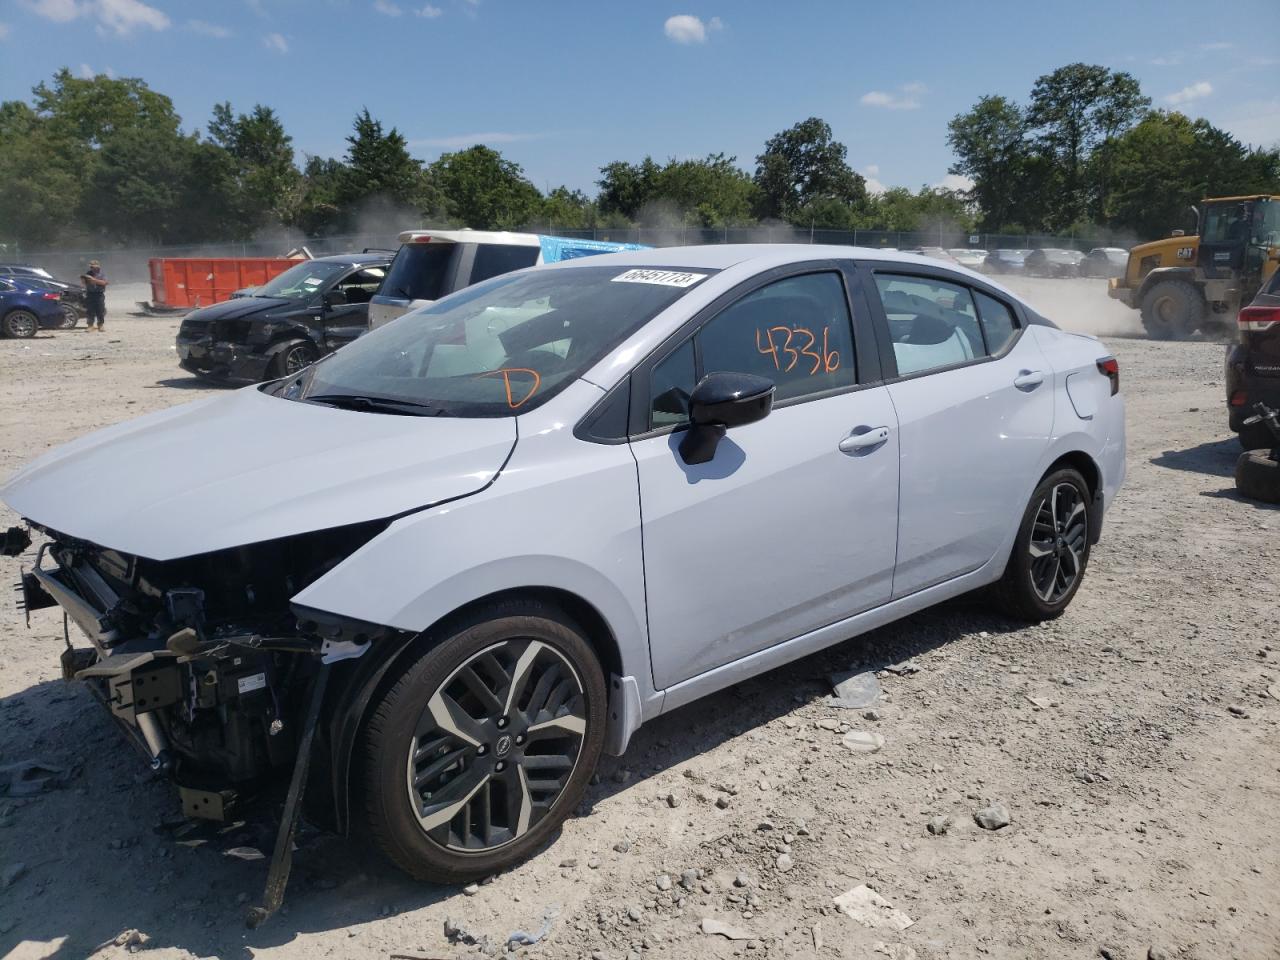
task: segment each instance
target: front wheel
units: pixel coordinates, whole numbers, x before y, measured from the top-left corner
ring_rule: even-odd
[[[1141,318],[1148,335],[1153,339],[1163,340],[1188,338],[1203,325],[1207,314],[1205,301],[1199,289],[1187,280],[1168,279],[1156,282],[1143,297],[1141,308]]]
[[[1001,608],[1012,617],[1035,622],[1051,619],[1061,614],[1072,600],[1083,578],[1090,554],[1089,535],[1092,503],[1087,484],[1076,470],[1065,468],[1050,473],[1038,485],[1024,513],[1005,572],[994,588],[994,596]]]
[[[278,352],[272,359],[268,369],[268,379],[277,379],[295,374],[299,372],[319,358],[319,353],[312,344],[302,341],[297,341],[290,344]]]
[[[363,787],[369,828],[377,844],[392,861],[414,877],[435,882],[465,882],[507,869],[538,850],[579,802],[602,750],[606,712],[606,691],[602,670],[581,629],[555,607],[533,600],[496,604],[450,629],[412,664],[378,702],[364,733]]]

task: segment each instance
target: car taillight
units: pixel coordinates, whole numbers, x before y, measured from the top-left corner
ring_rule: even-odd
[[[433,240],[431,236],[416,236],[412,238],[412,242],[417,243],[429,243]]]
[[[1246,405],[1248,401],[1248,397],[1246,392],[1242,390],[1237,390],[1232,393],[1229,399],[1229,405],[1233,407],[1242,407]]]
[[[1238,325],[1241,331],[1264,331],[1269,329],[1280,322],[1280,307],[1262,306],[1249,306],[1242,309],[1238,315]]]
[[[46,292],[41,295],[42,299],[51,300],[59,300],[62,294],[55,292]]]
[[[1109,378],[1111,387],[1110,391],[1112,396],[1116,395],[1119,390],[1119,368],[1118,361],[1112,356],[1097,359],[1096,365],[1099,372]]]

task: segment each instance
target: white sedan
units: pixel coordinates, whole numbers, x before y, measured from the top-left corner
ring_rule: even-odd
[[[155,766],[174,777],[188,813],[216,818],[317,762],[308,786],[312,810],[338,831],[364,826],[392,859],[417,877],[457,881],[489,875],[536,851],[578,802],[602,752],[621,754],[641,723],[714,691],[980,586],[1014,617],[1033,622],[1061,615],[1077,591],[1125,472],[1124,408],[1117,363],[1095,338],[1066,333],[986,276],[924,258],[845,247],[753,245],[664,249],[595,257],[503,275],[400,318],[289,378],[176,407],[94,433],[43,456],[11,478],[0,494],[46,541],[23,588],[29,610],[59,604],[89,639],[63,667],[101,693]]]

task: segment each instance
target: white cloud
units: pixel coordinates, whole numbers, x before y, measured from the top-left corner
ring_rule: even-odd
[[[442,16],[444,11],[441,8],[430,3],[426,3],[423,7],[415,11],[417,16],[428,19],[434,19]]]
[[[86,63],[81,63],[79,66],[79,77],[86,80],[92,79],[95,75],[90,65]]]
[[[428,146],[451,148],[462,148],[480,144],[490,145],[512,143],[540,139],[544,137],[544,133],[496,132],[481,132],[430,138],[413,139],[408,141],[409,147]]]
[[[94,12],[103,25],[113,30],[119,35],[127,34],[137,27],[145,27],[159,31],[169,28],[171,21],[165,13],[138,0],[97,0],[94,4]]]
[[[272,32],[263,37],[263,45],[270,50],[285,54],[289,52],[289,44],[285,37],[279,33]]]
[[[191,32],[218,39],[226,39],[232,35],[232,31],[226,27],[201,20],[188,20],[184,27]]]
[[[76,0],[32,0],[27,4],[33,12],[39,16],[54,22],[68,22],[77,18],[83,14],[87,5],[83,5]]]
[[[863,105],[892,110],[911,110],[920,108],[920,96],[928,91],[924,84],[917,82],[912,82],[902,86],[894,93],[875,90],[867,92],[859,99]]]
[[[374,0],[373,6],[374,10],[386,16],[397,17],[401,16],[403,12],[402,8],[390,0]]]
[[[972,190],[975,185],[975,181],[971,178],[961,174],[953,174],[949,173],[942,178],[938,183],[934,184],[935,188],[956,191],[967,191]]]
[[[723,28],[723,23],[719,17],[713,17],[704,23],[699,17],[687,14],[670,16],[664,23],[664,32],[668,39],[679,44],[701,44],[706,42],[709,33]]]
[[[1172,54],[1157,56],[1149,61],[1152,66],[1179,66],[1183,61],[1183,56],[1179,53],[1172,53]]]
[[[11,29],[7,23],[0,22],[0,40],[4,40],[10,35]]]
[[[84,16],[97,21],[99,31],[103,36],[112,31],[117,35],[125,35],[140,27],[161,31],[169,28],[171,24],[169,17],[162,11],[138,0],[28,0],[29,8],[39,16],[57,23],[66,23]]]
[[[885,193],[888,189],[884,183],[878,179],[880,172],[880,167],[875,164],[871,164],[864,169],[863,174],[867,191],[870,195],[877,196]]]
[[[1211,95],[1213,91],[1211,83],[1207,81],[1199,81],[1164,97],[1165,101],[1173,105],[1179,105]]]

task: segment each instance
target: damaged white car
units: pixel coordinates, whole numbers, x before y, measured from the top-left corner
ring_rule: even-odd
[[[456,882],[495,873],[539,849],[579,801],[602,751],[619,755],[641,723],[711,692],[961,593],[988,586],[1009,613],[1034,621],[1059,615],[1073,598],[1124,474],[1124,421],[1118,366],[1096,339],[1064,333],[986,277],[922,258],[837,247],[756,245],[653,250],[580,260],[501,276],[398,319],[292,377],[156,413],[91,434],[34,461],[0,491],[42,540],[22,588],[28,610],[59,605],[92,644],[63,655],[63,675],[88,683],[152,762],[175,781],[189,815],[217,818],[290,785],[286,832],[301,798],[313,820],[340,831],[364,827],[392,860],[417,877]],[[6,536],[11,554],[30,543],[18,527]]]

